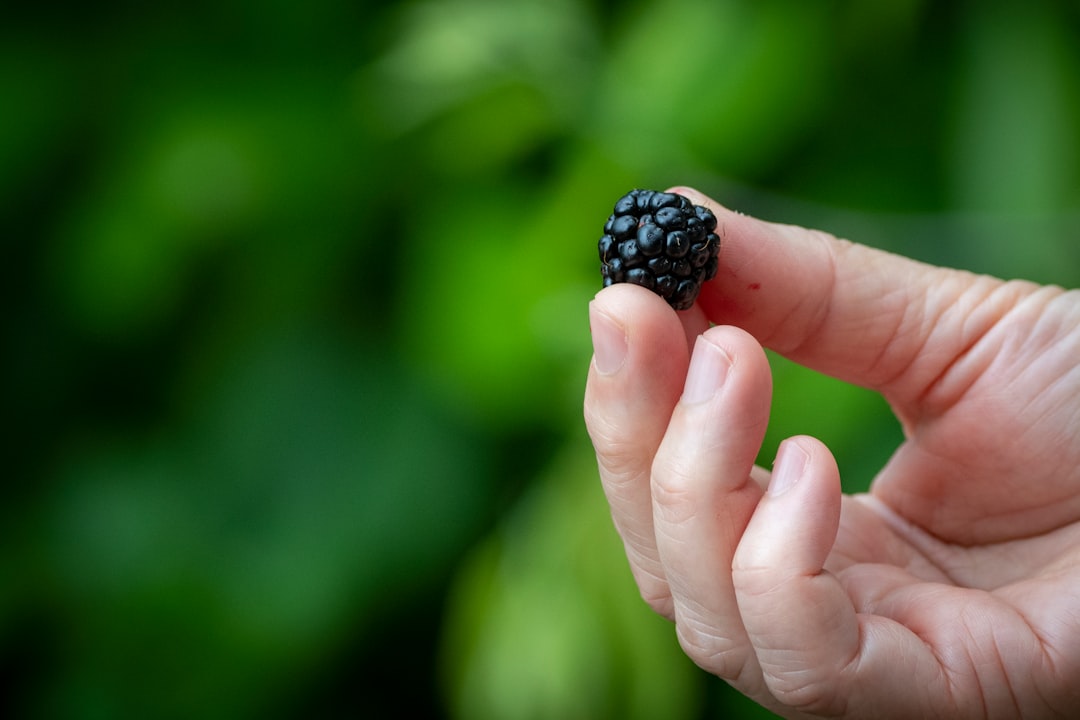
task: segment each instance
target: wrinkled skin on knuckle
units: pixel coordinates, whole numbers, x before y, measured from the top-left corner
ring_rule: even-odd
[[[691,520],[700,510],[700,498],[690,490],[690,484],[693,480],[687,471],[676,465],[659,466],[654,464],[652,474],[652,498],[658,512],[670,523],[677,524]]]
[[[704,670],[726,680],[732,680],[742,675],[747,655],[746,649],[734,638],[728,637],[706,619],[698,617],[684,608],[676,617],[677,637],[683,651],[693,662]]]
[[[626,440],[618,430],[606,422],[595,421],[588,424],[589,433],[600,469],[608,473],[604,480],[617,482],[621,479],[630,480],[640,477],[643,468],[648,469],[649,459],[644,456],[639,443]]]
[[[681,624],[678,636],[680,646],[687,657],[703,670],[723,679],[726,679],[732,675],[730,657],[730,651],[725,651],[714,649],[708,646],[703,637],[695,633],[686,631]]]
[[[846,704],[843,699],[834,689],[822,681],[818,671],[813,669],[797,673],[788,672],[780,675],[764,671],[763,676],[764,683],[770,694],[776,701],[784,706],[808,715],[820,717],[840,717],[845,714]]]
[[[606,414],[596,407],[596,403],[587,401],[583,407],[583,416],[587,432],[593,445],[598,451],[610,444],[616,442],[620,434],[617,427]]]

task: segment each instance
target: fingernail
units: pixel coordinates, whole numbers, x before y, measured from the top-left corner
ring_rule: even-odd
[[[781,443],[774,464],[770,481],[767,490],[769,495],[776,496],[781,494],[792,487],[804,474],[809,461],[809,454],[795,442],[789,440]]]
[[[690,362],[681,402],[688,405],[704,402],[712,398],[722,385],[732,364],[731,358],[723,349],[702,337],[698,337]]]
[[[611,317],[600,311],[590,304],[590,326],[592,335],[594,351],[594,363],[597,371],[603,375],[611,375],[618,371],[624,364],[628,349],[627,339],[625,329]]]

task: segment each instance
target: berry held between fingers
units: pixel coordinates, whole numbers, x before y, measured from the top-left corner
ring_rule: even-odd
[[[640,285],[660,295],[676,310],[685,310],[692,306],[704,282],[714,277],[717,271],[720,236],[716,233],[717,219],[706,207],[693,205],[689,199],[679,194],[636,189],[619,199],[606,223],[598,245],[604,287],[623,282]]]

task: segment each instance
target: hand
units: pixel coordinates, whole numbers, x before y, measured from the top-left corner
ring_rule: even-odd
[[[600,292],[589,309],[595,350],[585,396],[585,415],[612,513],[641,594],[654,610],[674,621],[681,646],[696,663],[779,715],[884,718],[1065,716],[1080,706],[1080,293],[937,268],[795,227],[770,224],[728,211],[690,189],[676,189],[717,214],[723,239],[720,271],[690,310],[676,314],[661,298],[636,286],[616,285]],[[784,440],[771,473],[754,465],[768,420],[772,379],[762,345],[813,369],[881,392],[904,429],[904,441],[864,495],[842,496],[837,467],[828,447],[808,436]]]

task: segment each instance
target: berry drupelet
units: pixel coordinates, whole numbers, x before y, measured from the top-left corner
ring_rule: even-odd
[[[619,199],[606,223],[598,247],[604,288],[615,283],[627,282],[643,286],[660,295],[676,310],[685,310],[692,306],[704,282],[714,277],[717,271],[720,236],[716,233],[717,219],[706,207],[693,205],[688,198],[678,194],[636,189]]]

